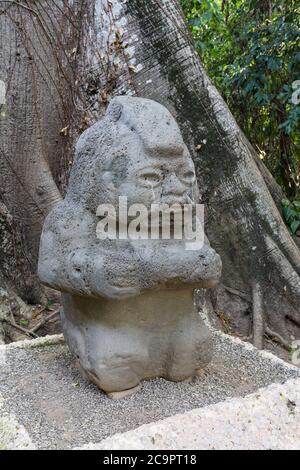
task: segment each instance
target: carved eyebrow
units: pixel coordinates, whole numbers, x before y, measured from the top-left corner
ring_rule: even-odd
[[[185,149],[183,144],[177,144],[171,143],[168,145],[147,146],[146,149],[150,156],[156,157],[157,156],[169,158],[176,157],[182,157],[184,153],[184,149]]]

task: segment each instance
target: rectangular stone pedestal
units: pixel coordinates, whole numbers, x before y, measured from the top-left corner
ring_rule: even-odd
[[[278,432],[272,441],[265,440],[267,446],[280,447],[280,436],[282,436],[282,446],[291,447],[298,445],[294,429],[300,429],[299,407],[300,403],[300,388],[299,369],[284,362],[269,353],[258,351],[250,345],[230,336],[215,332],[217,349],[213,362],[201,376],[188,383],[174,383],[159,379],[144,382],[141,391],[123,400],[113,401],[91,384],[83,380],[61,336],[48,337],[38,340],[22,342],[0,347],[0,449],[21,449],[26,448],[49,449],[62,449],[81,448],[93,442],[95,448],[159,448],[211,448],[229,445],[230,428],[237,439],[236,447],[255,446],[254,437],[263,445],[264,425],[269,438],[268,423],[272,426],[278,421]],[[265,411],[274,417],[256,422],[257,416],[262,416]],[[159,428],[160,442],[151,439]],[[248,409],[248,415],[239,421],[239,415]],[[133,431],[120,437],[114,434]],[[239,422],[244,440],[239,436]],[[195,438],[188,439],[189,430]],[[140,429],[136,428],[149,423],[153,423]],[[285,384],[268,388],[272,384]],[[233,401],[221,403],[232,397]],[[253,397],[241,398],[254,393]]]

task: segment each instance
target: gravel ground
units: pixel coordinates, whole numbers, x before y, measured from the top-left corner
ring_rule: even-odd
[[[82,450],[203,450],[300,450],[300,379],[289,381],[283,385],[272,385],[244,398],[229,399],[225,402],[198,409],[157,422],[142,426],[138,429],[121,434],[117,434],[97,444],[85,445]]]
[[[72,357],[64,344],[49,345],[49,341],[27,342],[22,347],[10,346],[0,348],[0,393],[5,400],[0,414],[4,412],[15,415],[19,423],[24,426],[35,446],[41,449],[65,449],[83,446],[90,442],[96,443],[117,433],[123,433],[145,424],[208,405],[215,404],[230,397],[244,396],[272,383],[283,383],[290,379],[298,377],[300,371],[268,353],[255,350],[252,346],[237,339],[216,333],[217,348],[214,360],[202,377],[195,379],[190,383],[172,383],[161,379],[144,382],[142,390],[134,395],[120,401],[112,401],[94,386],[82,379],[74,364]]]

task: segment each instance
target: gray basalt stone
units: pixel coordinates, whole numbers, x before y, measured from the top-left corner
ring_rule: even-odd
[[[100,204],[111,204],[117,208],[120,196],[126,196],[128,205],[142,204],[150,210],[153,203],[178,204],[197,204],[198,192],[193,162],[183,140],[177,124],[166,108],[153,101],[140,98],[118,97],[112,100],[104,118],[83,133],[78,142],[68,190],[64,201],[58,204],[46,219],[42,235],[38,270],[41,281],[46,285],[62,292],[63,309],[61,314],[64,334],[70,349],[78,359],[84,375],[108,393],[121,392],[134,389],[143,379],[161,377],[175,381],[182,381],[194,375],[211,361],[213,346],[210,333],[194,306],[194,289],[207,288],[217,285],[221,273],[221,260],[207,240],[199,250],[186,250],[186,240],[125,240],[98,239],[96,230],[100,219],[96,214]]]

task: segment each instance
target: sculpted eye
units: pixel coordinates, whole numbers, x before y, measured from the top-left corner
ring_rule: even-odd
[[[193,183],[195,179],[195,173],[192,171],[188,171],[186,172],[182,175],[182,179],[186,182],[189,183]]]

